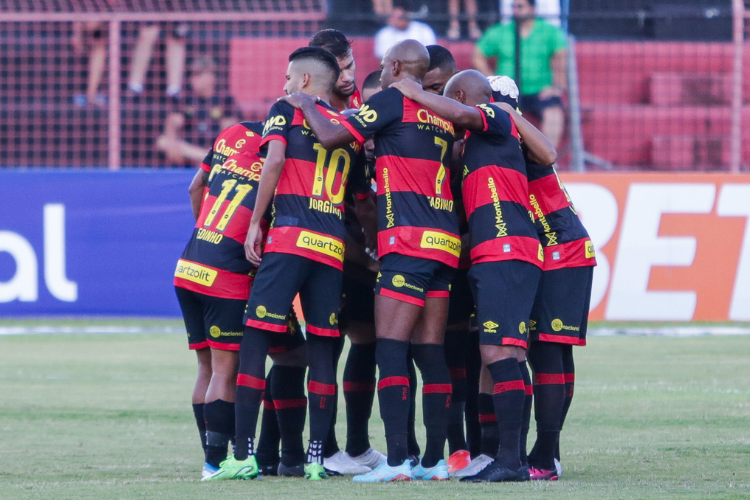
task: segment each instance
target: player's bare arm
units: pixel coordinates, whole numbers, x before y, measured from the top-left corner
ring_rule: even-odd
[[[196,221],[198,220],[200,214],[200,210],[203,199],[204,193],[209,177],[209,173],[202,169],[198,169],[189,187],[189,193],[192,210]]]
[[[472,106],[467,106],[456,100],[449,98],[429,93],[423,90],[421,84],[409,79],[405,79],[392,83],[390,87],[395,88],[401,92],[407,98],[417,102],[430,109],[439,115],[460,127],[471,130],[484,130],[484,122],[480,111]]]
[[[316,105],[317,101],[315,97],[300,92],[278,98],[280,101],[284,101],[303,112],[305,119],[320,143],[325,149],[330,150],[345,146],[355,140],[354,136],[342,125],[338,125],[331,122],[321,114]]]
[[[506,103],[496,103],[495,106],[499,107],[508,113],[515,124],[524,142],[529,149],[529,153],[532,160],[545,166],[550,166],[554,164],[558,156],[557,151],[547,137],[532,124],[527,120],[510,105]]]
[[[273,140],[268,143],[267,156],[261,174],[256,202],[251,219],[246,239],[244,244],[246,257],[252,263],[259,265],[261,260],[261,248],[263,236],[260,224],[272,200],[281,175],[286,158],[286,144],[278,140]]]

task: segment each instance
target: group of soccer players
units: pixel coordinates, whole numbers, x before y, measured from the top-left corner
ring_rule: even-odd
[[[199,367],[192,403],[205,455],[203,481],[278,475],[320,480],[332,474],[353,474],[356,482],[447,480],[453,475],[470,482],[556,480],[560,475],[558,438],[574,391],[573,345],[585,345],[594,248],[553,168],[557,154],[547,139],[516,111],[519,95],[514,82],[506,77],[486,78],[474,70],[458,71],[449,50],[408,40],[393,46],[382,59],[382,71],[368,75],[359,94],[354,77],[355,65],[348,40],[337,30],[323,30],[289,57],[284,93],[263,123],[242,122],[221,132],[189,188],[197,225],[176,269],[174,280],[191,347],[197,354]],[[342,378],[347,418],[346,451],[339,450],[334,430],[338,396],[337,371],[344,333],[352,341]],[[370,447],[368,425],[376,387],[387,446],[386,456]],[[416,365],[421,375],[426,443],[422,454],[415,435]],[[538,438],[531,453],[525,453],[533,397]],[[298,295],[306,324],[302,335],[292,304]],[[305,453],[301,435],[309,408],[309,444]],[[273,368],[266,374],[266,356],[273,358]]]

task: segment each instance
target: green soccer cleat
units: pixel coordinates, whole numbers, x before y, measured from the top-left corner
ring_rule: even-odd
[[[255,455],[251,455],[247,459],[240,461],[236,460],[234,456],[230,456],[220,464],[220,468],[212,474],[200,480],[204,482],[233,479],[255,479],[259,474],[259,469]]]
[[[316,462],[312,462],[304,465],[305,478],[312,481],[317,481],[327,479],[329,477],[326,473],[323,465]]]

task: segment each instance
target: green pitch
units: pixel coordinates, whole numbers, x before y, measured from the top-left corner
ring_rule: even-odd
[[[196,362],[182,335],[150,333],[119,335],[54,335],[0,336],[0,499],[210,499],[413,498],[433,500],[447,498],[575,499],[628,498],[750,498],[750,336],[695,337],[689,338],[627,337],[592,338],[588,347],[576,350],[577,376],[576,396],[562,438],[564,478],[556,483],[475,485],[414,483],[410,484],[360,485],[340,477],[315,484],[303,480],[270,478],[261,480],[203,484],[198,480],[203,461],[189,403]],[[376,416],[370,425],[374,445],[383,451],[382,424]],[[141,322],[149,330],[179,327],[179,322]],[[337,432],[343,447],[346,431],[342,403]],[[89,322],[67,322],[83,329]],[[125,326],[137,326],[139,322],[125,321]]]

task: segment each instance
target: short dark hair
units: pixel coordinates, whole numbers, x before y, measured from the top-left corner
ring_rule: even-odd
[[[319,47],[303,47],[294,51],[289,57],[289,62],[301,60],[315,60],[325,65],[331,72],[333,74],[332,83],[333,85],[338,80],[340,73],[338,62],[331,52]]]
[[[351,43],[342,32],[334,29],[325,29],[317,32],[311,39],[309,43],[309,47],[319,47],[329,51],[337,58],[341,58],[347,56],[351,50]]]
[[[365,79],[362,84],[363,89],[381,89],[381,70],[375,70],[370,73]]]
[[[456,62],[450,51],[444,47],[437,45],[430,45],[426,47],[430,57],[430,62],[427,72],[431,71],[436,68],[442,68],[447,69],[452,72],[456,72]]]

